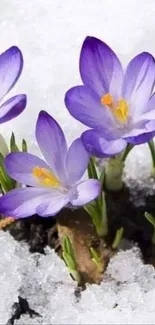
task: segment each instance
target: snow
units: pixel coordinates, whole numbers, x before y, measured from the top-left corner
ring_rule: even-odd
[[[155,6],[153,0],[128,1],[120,0],[98,0],[97,3],[93,0],[67,0],[63,2],[59,0],[52,1],[48,0],[11,0],[1,0],[0,27],[1,35],[0,52],[14,44],[20,47],[23,53],[25,63],[23,73],[18,83],[12,92],[12,94],[25,92],[28,96],[28,103],[26,111],[14,120],[2,125],[0,130],[8,141],[12,130],[14,131],[19,142],[23,136],[28,142],[29,150],[34,153],[39,153],[34,136],[35,125],[38,113],[42,109],[46,110],[61,123],[67,137],[69,143],[80,134],[86,127],[71,117],[68,112],[64,104],[64,96],[66,91],[71,87],[81,83],[78,66],[80,50],[84,38],[88,35],[92,35],[100,38],[104,40],[116,51],[125,66],[133,56],[142,51],[155,52],[154,33],[154,24]],[[137,179],[137,164],[139,176],[137,184],[138,188],[144,187],[148,193],[152,192],[153,181],[148,179],[151,167],[151,162],[147,145],[142,145],[131,152],[127,161],[125,179],[132,187]]]
[[[143,264],[139,248],[135,247],[117,253],[111,260],[105,274],[104,280],[100,286],[96,285],[87,285],[87,289],[81,293],[81,299],[75,296],[75,284],[67,273],[67,269],[63,261],[58,257],[54,251],[46,247],[44,256],[38,253],[32,254],[28,252],[28,246],[24,243],[18,243],[7,233],[0,231],[0,246],[2,251],[0,269],[1,278],[0,287],[0,323],[5,324],[11,317],[13,303],[17,301],[18,295],[27,300],[31,309],[40,314],[40,316],[33,316],[32,318],[27,314],[21,316],[19,320],[15,320],[14,325],[41,324],[134,324],[154,324],[155,314],[154,302],[155,294],[155,270],[153,266]]]
[[[47,110],[63,127],[69,143],[80,134],[86,127],[71,117],[64,105],[64,96],[66,91],[71,87],[81,83],[78,66],[79,56],[82,43],[84,39],[87,35],[92,35],[100,38],[106,41],[118,54],[125,66],[131,58],[139,52],[146,50],[155,53],[154,32],[154,24],[155,6],[153,0],[146,1],[144,0],[137,1],[133,0],[128,1],[120,0],[99,0],[96,2],[93,0],[67,0],[63,2],[59,0],[52,1],[48,0],[11,0],[1,0],[0,27],[1,35],[0,52],[14,44],[20,47],[23,53],[25,63],[23,73],[18,83],[12,92],[12,94],[25,92],[28,96],[28,103],[26,111],[14,120],[2,125],[0,130],[8,141],[12,130],[14,131],[19,142],[23,136],[28,142],[28,147],[31,152],[40,154],[35,141],[34,132],[37,115],[41,109]],[[137,147],[130,155],[127,161],[125,180],[132,186],[137,178],[137,164],[139,173],[138,182],[138,188],[145,187],[148,193],[152,192],[153,181],[148,179],[151,166],[151,162],[147,145]],[[130,179],[128,173],[130,170]]]

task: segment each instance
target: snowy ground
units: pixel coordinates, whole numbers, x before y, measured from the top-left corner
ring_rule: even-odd
[[[155,271],[153,266],[143,264],[138,248],[133,248],[126,251],[120,251],[111,261],[106,272],[104,281],[100,286],[94,285],[89,285],[86,291],[82,292],[79,302],[74,294],[75,289],[75,285],[69,276],[63,261],[60,260],[54,252],[48,249],[46,251],[46,255],[34,254],[28,253],[28,247],[24,244],[18,243],[7,233],[0,231],[0,244],[1,250],[6,253],[1,254],[0,273],[1,278],[0,289],[0,323],[5,324],[11,318],[12,306],[14,302],[18,301],[18,295],[28,299],[30,308],[39,313],[41,317],[34,316],[32,319],[28,314],[23,316],[14,322],[15,325],[34,324],[101,324],[154,324],[155,314],[154,300],[155,298]]]
[[[125,65],[131,57],[141,51],[149,51],[155,54],[155,27],[154,23],[155,9],[154,0],[141,0],[137,1],[111,0],[64,0],[1,0],[0,21],[0,52],[14,44],[19,46],[23,52],[25,63],[23,74],[13,93],[24,92],[28,94],[28,105],[26,111],[15,120],[1,126],[0,131],[8,139],[13,129],[18,137],[26,137],[31,152],[37,152],[34,136],[34,131],[37,114],[41,109],[45,109],[61,123],[70,142],[84,130],[84,126],[72,119],[65,108],[63,100],[65,92],[72,86],[80,83],[78,68],[78,62],[81,45],[86,35],[92,35],[105,40],[119,55]],[[14,324],[74,324],[99,324],[121,324],[125,323],[132,324],[153,324],[155,317],[155,272],[152,266],[144,266],[139,256],[138,248],[119,253],[112,259],[106,274],[105,280],[100,287],[94,285],[89,287],[82,294],[81,302],[77,303],[74,294],[75,285],[68,276],[65,266],[53,252],[47,250],[47,256],[30,255],[26,246],[17,243],[7,234],[0,231],[0,249],[1,253],[0,274],[0,323],[5,324],[11,316],[11,306],[16,301],[19,294],[28,299],[31,307],[41,314],[43,318],[31,319],[26,315]],[[151,165],[150,155],[147,146],[143,145],[133,150],[128,158],[125,171],[125,179],[131,186],[136,179],[139,187],[149,192],[154,188],[154,182],[149,176]]]

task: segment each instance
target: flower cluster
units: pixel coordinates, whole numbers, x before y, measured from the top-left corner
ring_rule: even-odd
[[[84,206],[101,195],[101,181],[94,174],[87,180],[81,180],[90,162],[91,155],[97,157],[113,157],[123,152],[129,144],[135,145],[150,141],[155,133],[155,97],[153,90],[155,79],[155,59],[151,54],[144,52],[138,55],[130,61],[126,69],[124,70],[117,56],[108,45],[95,37],[87,37],[82,46],[80,57],[80,73],[83,84],[72,88],[65,94],[65,104],[70,114],[91,129],[86,131],[68,147],[64,134],[59,124],[45,111],[40,111],[36,125],[36,139],[41,152],[45,160],[39,158],[27,152],[11,152],[6,156],[4,164],[7,175],[20,185],[9,191],[0,198],[0,214],[17,218],[24,218],[36,214],[45,217],[56,215],[63,207]],[[20,76],[23,66],[23,58],[21,52],[17,47],[13,46],[0,56],[0,95],[1,99],[10,91]],[[20,114],[26,108],[26,95],[22,94],[13,97],[0,105],[0,123],[4,123]]]

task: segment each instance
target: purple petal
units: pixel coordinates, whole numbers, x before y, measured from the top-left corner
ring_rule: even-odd
[[[22,94],[21,95],[17,95],[13,97],[8,100],[2,105],[0,107],[0,124],[8,121],[16,117],[25,109],[27,102],[27,100],[26,95]]]
[[[74,184],[80,180],[87,168],[87,167],[89,160],[89,156],[90,156],[86,150],[81,139],[79,138],[75,140],[70,147],[67,155],[66,164],[66,168],[69,184]]]
[[[5,161],[5,165],[7,172],[10,176],[11,177],[20,183],[25,185],[41,187],[34,176],[33,175],[33,168],[36,167],[46,168],[46,169],[50,170],[50,167],[41,159],[31,154],[24,152],[18,152],[14,153],[11,153],[6,157]]]
[[[65,182],[66,180],[65,168],[65,164],[67,152],[67,146],[64,134],[61,128],[57,122],[46,112],[45,111],[41,111],[38,118],[36,128],[36,138],[41,151],[46,160],[51,167],[52,170],[55,175],[61,180]]]
[[[137,130],[137,132],[134,132],[134,129],[131,135],[131,133],[129,134],[128,132],[128,136],[126,136],[125,140],[129,143],[136,145],[145,143],[151,140],[155,135],[155,120],[145,123],[145,127],[140,131],[141,130]]]
[[[68,197],[64,196],[62,193],[58,192],[58,191],[54,193],[54,190],[51,196],[50,196],[42,202],[41,203],[37,208],[37,214],[43,217],[47,217],[56,215],[64,206],[66,206],[69,201]]]
[[[18,188],[20,189],[15,189],[2,196],[0,199],[0,213],[5,215],[6,216],[11,216],[17,218],[23,218],[34,215],[36,212],[36,208],[41,204],[39,203],[44,202],[49,195],[50,191],[48,189],[48,191],[42,188]]]
[[[149,100],[147,105],[146,112],[143,113],[145,114],[141,114],[139,118],[139,120],[146,120],[144,121],[154,120],[155,118],[155,94],[153,94]]]
[[[66,107],[68,108],[70,114],[75,118],[84,124],[92,128],[100,129],[105,126],[107,127],[111,126],[111,128],[114,124],[114,118],[112,114],[109,109],[100,103],[100,98],[90,89],[84,86],[78,86],[72,88],[66,93],[65,100]]]
[[[87,130],[89,131],[85,131],[82,135],[82,139],[86,148],[86,149],[90,154],[95,156],[98,157],[104,158],[116,155],[124,150],[127,144],[127,142],[123,139],[120,138],[115,140],[110,140],[108,141],[104,139],[102,133],[95,130]]]
[[[155,135],[155,130],[154,132],[150,132],[142,134],[138,136],[126,138],[127,142],[134,145],[137,145],[149,142]]]
[[[0,55],[0,99],[2,99],[9,91],[14,86],[18,79],[21,73],[23,66],[23,59],[22,54],[18,47],[14,46],[13,46],[6,51]]]
[[[89,180],[82,182],[77,186],[78,197],[75,199],[74,199],[71,201],[72,205],[77,206],[81,206],[86,204],[90,202],[96,198],[100,193],[101,189],[101,185],[99,181],[98,180],[90,179]]]
[[[80,70],[81,76],[83,83],[95,91],[100,97],[109,92],[113,94],[113,96],[119,97],[121,89],[123,77],[123,72],[121,64],[118,58],[111,48],[99,39],[92,37],[87,37],[84,42],[82,48],[80,58]]]
[[[148,53],[144,52],[134,58],[129,64],[126,70],[125,76],[124,78],[122,96],[129,102],[131,109],[131,110],[130,114],[135,116],[139,115],[146,110],[147,106],[147,103],[151,95],[154,84],[155,78],[155,61],[152,55]]]

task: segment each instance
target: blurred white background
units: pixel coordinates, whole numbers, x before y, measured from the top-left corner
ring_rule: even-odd
[[[25,92],[28,96],[28,103],[27,108],[23,114],[16,119],[0,126],[0,132],[8,139],[12,129],[16,132],[18,139],[22,136],[30,142],[29,147],[31,151],[35,151],[34,140],[34,134],[35,124],[38,112],[42,109],[46,110],[62,124],[70,143],[73,138],[80,135],[84,127],[70,116],[64,105],[64,94],[70,87],[80,83],[78,65],[80,49],[84,39],[88,34],[102,39],[110,45],[118,54],[125,65],[131,57],[142,51],[149,51],[154,54],[155,52],[155,0],[83,0],[18,0],[0,0],[0,52],[13,45],[19,46],[23,53],[25,63],[23,73],[16,87],[12,93]]]

